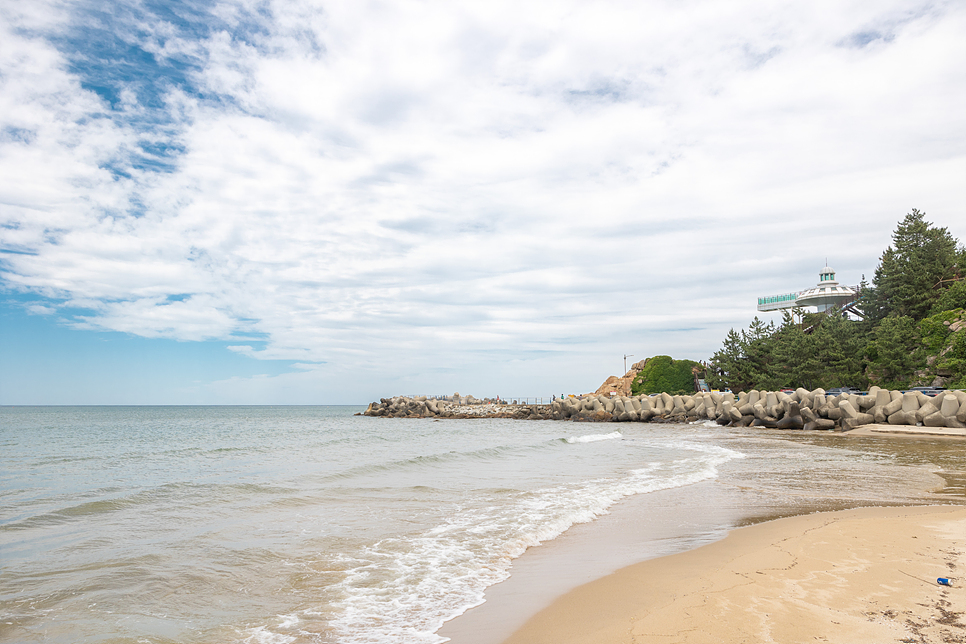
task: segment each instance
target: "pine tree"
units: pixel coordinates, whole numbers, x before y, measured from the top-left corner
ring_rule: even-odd
[[[874,321],[878,322],[889,315],[908,316],[916,320],[925,318],[944,290],[958,274],[962,251],[957,248],[957,242],[945,228],[935,227],[925,220],[925,213],[914,208],[898,225],[893,235],[893,244],[882,255],[874,277],[874,291],[869,306],[869,312]]]
[[[913,378],[916,367],[923,362],[921,342],[916,321],[908,316],[898,316],[892,315],[882,320],[873,331],[874,339],[868,344],[867,353],[869,359],[868,374],[871,381],[883,387],[893,389],[902,389],[908,387]]]

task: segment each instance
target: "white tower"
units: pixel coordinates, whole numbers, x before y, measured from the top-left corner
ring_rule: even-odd
[[[835,307],[842,306],[852,300],[856,294],[851,288],[839,284],[835,279],[835,271],[826,265],[820,273],[820,280],[816,287],[807,290],[799,294],[795,301],[795,306],[800,307],[816,306],[819,312],[823,312]]]

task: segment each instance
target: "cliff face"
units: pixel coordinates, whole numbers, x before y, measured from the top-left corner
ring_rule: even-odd
[[[648,359],[644,359],[632,365],[631,367],[623,377],[612,376],[608,377],[600,387],[595,391],[593,395],[602,395],[609,396],[613,391],[615,395],[624,396],[631,396],[631,387],[634,379],[647,363]]]

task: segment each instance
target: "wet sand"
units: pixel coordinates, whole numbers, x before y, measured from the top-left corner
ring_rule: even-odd
[[[629,643],[830,642],[848,644],[859,642],[966,642],[966,589],[962,575],[966,568],[966,508],[929,506],[909,508],[866,508],[781,519],[732,531],[724,540],[687,552],[640,563],[573,590],[528,621],[505,644],[608,644]],[[953,587],[938,585],[937,577],[953,578]]]
[[[874,505],[905,506],[912,504],[963,503],[966,441],[920,436],[904,441],[872,432],[849,435],[825,433],[758,432],[734,434],[734,449],[757,443],[743,471],[723,472],[721,478],[694,486],[633,497],[596,522],[576,526],[555,541],[529,551],[513,565],[512,578],[487,590],[487,603],[446,624],[439,632],[456,644],[484,644],[533,642],[824,641],[818,633],[797,640],[782,624],[793,630],[797,621],[777,610],[764,610],[768,597],[780,597],[782,592],[819,595],[838,601],[835,584],[817,574],[832,564],[806,552],[811,546],[802,542],[802,561],[811,561],[811,580],[782,579],[772,570],[771,586],[761,588],[762,597],[751,594],[730,597],[729,623],[739,611],[764,629],[755,633],[736,622],[730,632],[719,629],[721,616],[707,616],[710,635],[701,640],[694,623],[661,613],[672,631],[648,634],[659,608],[694,616],[707,607],[682,588],[724,589],[728,576],[752,575],[755,582],[763,580],[762,570],[730,570],[713,579],[702,572],[729,564],[734,543],[752,562],[769,554],[767,539],[792,540],[811,533],[838,510]],[[811,447],[842,446],[849,460],[849,480],[840,479],[841,465],[823,470],[824,457],[808,462],[809,474],[797,463],[787,469],[775,469],[775,453],[783,463],[785,451],[809,458]],[[947,639],[923,639],[926,626],[931,615],[881,608],[883,624],[905,624],[916,632],[911,641],[966,641],[966,631],[957,631],[956,618],[949,618]],[[888,527],[875,557],[864,557],[872,563],[898,561],[906,543],[890,540]],[[928,576],[906,580],[934,591],[936,576],[953,576],[943,565],[964,566],[960,559],[947,562],[918,561],[917,565],[939,570],[928,585]],[[880,524],[869,524],[846,536],[824,533],[830,542],[858,542],[868,532],[882,534]],[[864,512],[919,513],[919,508],[862,509],[860,519],[871,520]],[[839,641],[897,641],[902,638],[867,640],[861,628]],[[863,456],[852,471],[853,450],[876,457],[876,465]],[[836,566],[856,565],[849,546]],[[903,597],[907,586],[875,581],[900,589],[888,601]],[[861,589],[844,586],[843,596],[862,595]],[[908,536],[914,545],[925,543],[919,534]],[[874,614],[875,604],[853,607]],[[665,575],[658,583],[642,584],[655,575]],[[732,527],[754,525],[733,531],[724,541],[719,541]],[[671,632],[676,628],[691,637],[680,639]],[[828,627],[843,627],[842,619],[834,619]],[[756,530],[763,536],[747,538],[744,533]],[[950,549],[966,550],[962,539]],[[934,540],[928,547],[934,551],[943,544]],[[955,529],[966,536],[966,522]],[[802,618],[810,625],[815,615]],[[888,565],[875,573],[888,573]],[[810,610],[821,612],[818,602]],[[781,638],[767,634],[781,631]],[[837,518],[831,524],[846,525]]]

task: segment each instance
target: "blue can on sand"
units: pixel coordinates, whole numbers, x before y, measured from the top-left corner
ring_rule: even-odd
[[[941,577],[937,579],[937,582],[942,585],[949,586],[951,585],[949,580],[950,579]]]

